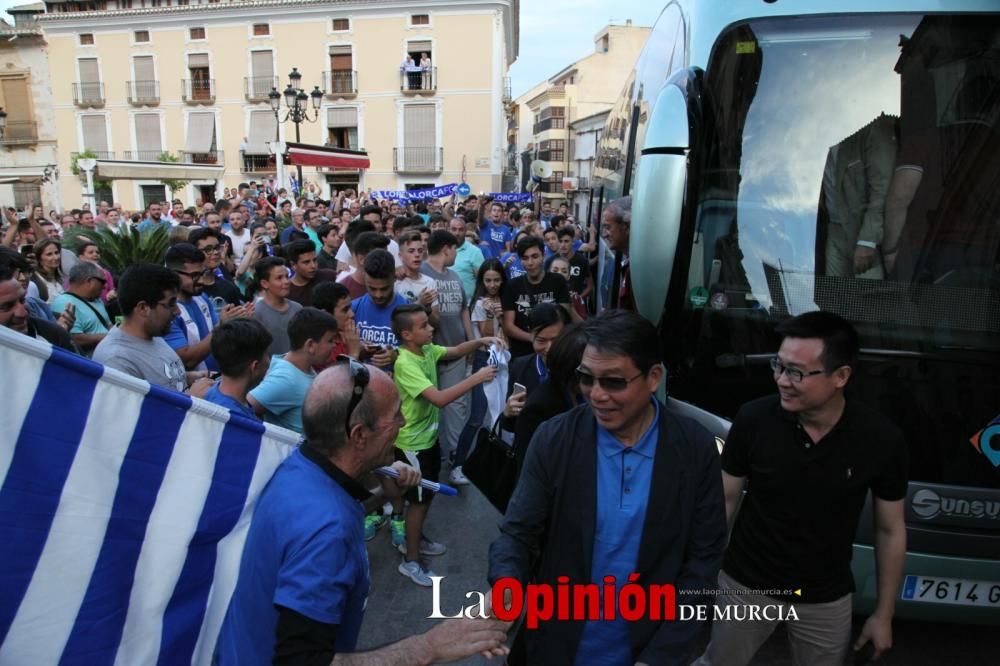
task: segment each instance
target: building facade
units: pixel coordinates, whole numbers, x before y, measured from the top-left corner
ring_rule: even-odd
[[[147,161],[170,159],[194,165],[223,166],[221,178],[190,181],[178,195],[187,202],[220,197],[224,187],[276,174],[271,142],[296,140],[296,125],[287,120],[284,100],[277,117],[268,98],[271,91],[284,92],[293,68],[300,75],[310,119],[298,126],[301,143],[366,150],[372,166],[362,170],[304,167],[303,181],[319,185],[327,196],[339,189],[400,189],[465,181],[477,192],[499,188],[507,146],[503,78],[517,54],[518,0],[459,1],[425,0],[374,3],[361,0],[251,0],[222,3],[208,0],[100,0],[87,2],[46,2],[47,14],[38,18],[48,40],[53,105],[58,131],[60,170],[70,171],[76,153],[94,153],[100,159]],[[99,195],[133,209],[166,195],[162,181],[122,178],[111,181]],[[63,182],[64,201],[73,203],[81,196],[75,184]]]
[[[571,185],[566,195],[567,202],[576,219],[585,219],[589,209],[592,191],[591,182],[593,174],[593,168],[597,153],[597,147],[610,111],[602,111],[570,123],[571,139],[570,143],[573,147],[570,170],[570,177],[563,179]]]
[[[12,9],[13,25],[0,20],[0,104],[6,116],[0,144],[0,201],[21,211],[28,205],[41,204],[47,211],[59,207],[57,139],[56,121],[52,106],[45,38],[34,16],[45,8],[39,3],[23,10]]]
[[[532,159],[547,163],[552,176],[538,186],[542,199],[555,200],[574,200],[586,197],[590,190],[583,188],[577,170],[575,135],[572,126],[575,122],[610,110],[621,91],[628,73],[634,65],[651,30],[647,27],[634,26],[629,19],[625,25],[607,25],[594,38],[594,52],[570,65],[514,100],[519,116],[518,148],[521,153],[529,152]],[[526,174],[522,174],[522,181],[527,181]]]

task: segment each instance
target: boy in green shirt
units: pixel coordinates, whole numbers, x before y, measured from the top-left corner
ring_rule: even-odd
[[[399,354],[394,367],[394,380],[400,393],[406,425],[399,432],[396,442],[396,457],[418,469],[425,480],[438,481],[441,464],[441,453],[437,438],[439,409],[481,384],[493,379],[496,367],[488,365],[445,391],[438,389],[437,362],[468,356],[480,347],[488,348],[493,344],[504,346],[498,338],[488,337],[467,341],[457,346],[447,348],[432,344],[433,328],[423,307],[417,303],[395,307],[392,317],[393,332],[400,343]],[[422,530],[433,494],[417,488],[407,493],[405,498],[409,503],[405,522],[406,542],[398,548],[405,555],[398,571],[419,585],[430,587],[435,574],[420,561],[420,555],[439,555],[445,553],[445,546],[423,538]],[[401,520],[403,498],[393,499],[393,520]]]

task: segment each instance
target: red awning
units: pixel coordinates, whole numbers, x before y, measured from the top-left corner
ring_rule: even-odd
[[[370,161],[366,151],[359,151],[323,146],[295,143],[286,143],[289,164],[294,165],[321,167],[334,167],[360,169],[370,167]]]

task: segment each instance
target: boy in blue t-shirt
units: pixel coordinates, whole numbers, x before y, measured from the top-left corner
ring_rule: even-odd
[[[386,249],[374,249],[365,257],[363,269],[367,294],[351,302],[356,325],[362,348],[362,357],[372,364],[386,371],[390,371],[397,355],[398,342],[392,330],[392,313],[397,306],[407,304],[406,299],[395,293],[395,260]]]
[[[495,202],[490,205],[489,217],[485,220],[480,231],[480,237],[489,247],[489,254],[487,258],[494,257],[499,258],[506,252],[510,252],[513,233],[512,229],[501,221],[503,209],[501,204]]]

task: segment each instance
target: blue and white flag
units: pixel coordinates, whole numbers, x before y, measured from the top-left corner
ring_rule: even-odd
[[[492,193],[488,195],[494,202],[501,203],[528,203],[532,202],[532,193]]]
[[[235,415],[212,404],[159,388],[0,326],[0,363],[7,385],[0,406],[0,664],[208,664],[235,585],[246,535],[259,495],[277,467],[297,446],[297,435]]]
[[[387,200],[405,202],[426,200],[450,197],[458,185],[454,183],[428,188],[399,191],[377,190],[370,193],[371,198],[378,200]]]

